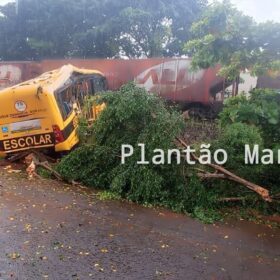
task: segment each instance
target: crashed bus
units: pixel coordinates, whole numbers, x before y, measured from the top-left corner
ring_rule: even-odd
[[[70,65],[65,65],[59,69],[45,73],[37,78],[3,90],[0,93],[0,152],[1,156],[17,153],[31,149],[40,149],[58,152],[70,151],[79,141],[77,133],[78,121],[78,117],[82,110],[86,97],[95,95],[98,92],[107,90],[107,82],[104,76],[100,71],[80,69]]]

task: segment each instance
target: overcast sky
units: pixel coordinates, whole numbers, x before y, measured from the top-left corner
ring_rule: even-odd
[[[244,13],[253,17],[259,22],[268,20],[272,20],[280,22],[280,0],[231,0],[231,2],[235,4],[237,8],[241,10]],[[0,4],[5,4],[5,3],[13,1],[14,0],[0,0]]]
[[[280,0],[231,0],[232,3],[236,5],[236,7],[244,13],[255,18],[258,22],[269,20],[273,20],[279,22],[280,22]]]

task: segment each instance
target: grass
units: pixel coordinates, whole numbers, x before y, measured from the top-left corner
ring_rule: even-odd
[[[201,207],[196,207],[194,210],[193,214],[191,215],[192,217],[197,219],[206,224],[212,224],[217,221],[223,221],[223,215],[219,211],[212,209],[205,209]]]
[[[265,225],[272,228],[280,228],[280,223],[275,221],[268,220],[268,216],[266,216],[257,210],[252,208],[232,207],[226,207],[219,210],[218,213],[222,216],[224,220],[244,220],[252,222],[256,224],[260,224]]]
[[[37,170],[37,174],[43,178],[46,179],[52,179],[54,178],[50,171],[47,170],[41,167],[38,167]]]
[[[112,200],[122,200],[121,196],[115,193],[108,191],[100,191],[102,192],[98,192],[97,196],[101,201]]]

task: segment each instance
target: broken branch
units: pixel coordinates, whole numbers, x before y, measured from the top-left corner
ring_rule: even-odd
[[[216,175],[214,177],[211,175],[214,179],[217,175],[221,178],[220,175],[223,175],[222,179],[228,179],[235,182],[240,184],[246,187],[260,195],[264,200],[268,202],[272,202],[272,198],[271,198],[268,190],[260,186],[240,177],[224,168],[224,167],[215,164],[209,163],[205,165],[209,167],[210,167],[217,171],[221,173],[222,174],[214,174],[212,175]],[[188,146],[185,142],[185,141],[177,137],[178,138],[176,138],[183,147],[188,148]],[[193,153],[191,153],[192,158],[197,162],[199,161],[198,157]],[[199,174],[204,176],[210,176],[207,174]]]

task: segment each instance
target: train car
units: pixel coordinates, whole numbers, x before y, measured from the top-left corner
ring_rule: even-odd
[[[41,68],[39,64],[38,63],[30,62],[0,62],[0,90],[20,83],[21,82],[34,78],[38,76],[43,73]]]
[[[222,108],[224,96],[224,90],[231,84],[224,81],[225,80],[217,75],[219,67],[204,69],[197,71],[191,71],[191,59],[183,58],[152,58],[150,59],[131,59],[127,60],[117,59],[97,59],[45,60],[38,62],[0,62],[0,89],[35,77],[44,72],[57,68],[69,63],[79,68],[95,69],[103,73],[108,82],[108,89],[113,90],[117,90],[123,85],[130,81],[134,81],[137,85],[157,94],[169,102],[178,104],[183,110],[187,110],[196,115],[211,117],[215,116]],[[275,78],[267,76],[263,76],[258,78],[258,83],[254,82],[255,86],[279,89],[279,76]],[[241,91],[243,86],[240,86]]]
[[[108,82],[108,88],[111,90],[117,90],[123,85],[130,81],[134,81],[137,85],[157,94],[169,102],[179,104],[183,110],[190,110],[196,113],[211,116],[221,108],[223,101],[223,95],[221,93],[226,86],[223,79],[217,75],[219,67],[196,71],[191,71],[191,60],[180,58],[153,58],[151,59],[134,59],[130,60],[112,59],[88,59],[84,60],[80,59],[62,60],[44,60],[40,62],[27,63],[25,68],[21,67],[22,80],[35,77],[39,72],[41,73],[55,69],[69,63],[79,68],[96,69],[104,74]],[[14,81],[19,78],[18,70],[12,71],[16,65],[12,63],[9,67],[10,75]]]
[[[191,71],[191,59],[175,58],[154,58],[150,59],[110,60],[100,60],[81,60],[77,59],[66,61],[78,67],[93,68],[98,70],[105,74],[108,81],[109,90],[117,90],[124,84],[130,81],[134,81],[139,87],[143,87],[150,92],[154,92],[169,102],[178,104],[184,110],[189,110],[195,114],[203,116],[213,117],[222,108],[223,100],[223,94],[219,94],[228,86],[223,79],[217,75],[219,67],[217,67],[195,71]],[[66,60],[46,60],[41,62],[41,68],[45,71],[61,66]]]

